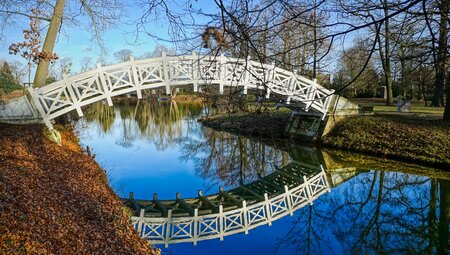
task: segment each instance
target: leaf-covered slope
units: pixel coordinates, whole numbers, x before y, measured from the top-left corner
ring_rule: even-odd
[[[63,143],[61,147],[45,139],[43,127],[37,125],[31,126],[0,125],[0,254],[152,254],[153,250],[149,247],[147,242],[141,239],[130,225],[129,218],[124,210],[121,202],[107,184],[104,172],[94,160],[83,153],[77,143],[76,137],[68,130],[62,132]]]

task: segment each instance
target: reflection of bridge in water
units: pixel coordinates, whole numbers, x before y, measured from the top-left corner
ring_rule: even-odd
[[[298,162],[291,163],[256,181],[245,185],[241,184],[237,188],[227,191],[220,189],[218,194],[203,196],[200,190],[198,198],[183,199],[177,194],[176,200],[158,200],[156,193],[153,200],[135,200],[132,195],[125,202],[129,207],[134,209],[135,215],[132,219],[133,224],[139,233],[141,237],[155,244],[165,244],[187,242],[197,243],[198,241],[217,238],[222,240],[225,236],[245,232],[262,225],[271,225],[273,221],[281,218],[309,204],[326,192],[331,190],[327,175],[321,165]]]

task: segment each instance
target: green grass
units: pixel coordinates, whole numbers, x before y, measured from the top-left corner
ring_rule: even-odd
[[[4,93],[8,93],[12,91],[17,90],[23,89],[23,87],[18,84],[12,82],[4,79],[0,77],[0,91],[2,91]]]
[[[376,99],[352,99],[351,101],[355,103],[360,104],[364,106],[369,106],[373,107],[375,113],[380,113],[397,112],[396,100],[394,100],[394,105],[388,106],[382,101],[384,100]],[[411,113],[424,114],[435,114],[442,115],[444,111],[444,107],[435,107],[425,106],[425,103],[422,101],[412,101]]]
[[[411,108],[411,113],[433,114],[443,114],[444,110],[444,107],[434,107],[418,106],[413,104]],[[373,106],[374,108],[374,112],[380,112],[378,113],[389,112],[397,112],[397,106],[388,106],[383,104],[377,103],[372,103],[374,104],[369,104],[366,106]]]
[[[384,116],[365,116],[345,119],[337,124],[330,133],[323,137],[322,142],[324,145],[342,149],[363,152],[375,155],[381,155],[390,158],[407,160],[413,162],[418,162],[446,168],[450,167],[450,124],[440,120],[427,120],[407,119]]]

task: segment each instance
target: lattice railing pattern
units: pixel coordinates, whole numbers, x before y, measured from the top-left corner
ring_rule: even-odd
[[[45,122],[49,123],[53,119],[75,109],[81,117],[83,115],[81,107],[101,100],[107,100],[108,104],[112,105],[111,97],[136,91],[138,98],[141,98],[141,91],[146,89],[164,88],[169,95],[173,86],[192,85],[197,92],[199,86],[212,85],[219,86],[220,93],[224,92],[224,87],[242,87],[244,95],[250,89],[264,91],[267,98],[271,93],[286,97],[287,102],[294,101],[305,104],[305,109],[321,114],[324,116],[327,112],[330,101],[330,96],[334,91],[326,89],[315,82],[275,66],[245,59],[230,58],[223,55],[219,56],[199,56],[194,54],[186,56],[166,56],[163,52],[162,57],[138,60],[132,58],[128,61],[118,64],[106,66],[97,65],[96,69],[69,77],[65,76],[61,80],[36,89],[30,88],[29,90],[34,102]]]
[[[259,226],[268,224],[269,226],[274,221],[289,214],[292,215],[294,211],[311,203],[324,193],[331,190],[327,181],[325,171],[323,170],[319,173],[309,178],[304,177],[304,183],[296,187],[289,190],[287,186],[284,187],[284,192],[269,199],[268,195],[264,194],[264,200],[254,204],[248,205],[244,199],[241,207],[236,209],[224,212],[220,204],[218,213],[199,216],[196,208],[193,216],[185,217],[172,217],[172,212],[170,209],[167,217],[145,217],[145,209],[141,209],[140,217],[132,217],[132,223],[139,233],[141,237],[149,241],[154,244],[164,244],[167,246],[172,243],[189,242],[196,244],[198,241],[217,238],[223,239],[225,236],[242,232],[246,233],[250,230]]]

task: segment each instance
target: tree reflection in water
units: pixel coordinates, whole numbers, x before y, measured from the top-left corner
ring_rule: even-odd
[[[219,182],[228,189],[233,188],[241,184],[251,182],[272,172],[274,165],[279,166],[286,165],[289,161],[289,156],[287,152],[275,148],[267,145],[257,140],[224,132],[216,131],[205,127],[201,128],[203,136],[197,137],[190,136],[185,138],[182,144],[183,160],[192,160],[195,164],[196,173],[213,186],[217,186]]]
[[[319,150],[288,145],[281,145],[282,149],[266,144],[255,139],[212,130],[196,123],[196,118],[204,109],[202,105],[140,101],[136,103],[118,103],[113,108],[101,103],[95,104],[85,112],[86,121],[97,124],[101,133],[112,132],[113,125],[119,125],[120,135],[116,143],[124,147],[132,146],[134,142],[143,140],[156,146],[160,151],[176,145],[181,148],[181,160],[194,162],[196,176],[201,176],[210,187],[216,187],[219,183],[229,189],[237,186],[241,183],[248,183],[274,171],[274,166],[283,166],[293,160],[315,167],[323,165],[333,186],[331,193],[326,194],[315,200],[314,205],[299,209],[290,220],[291,224],[286,224],[286,234],[276,240],[276,252],[281,254],[286,250],[294,250],[299,254],[327,254],[331,253],[358,254],[448,254],[449,227],[448,223],[450,198],[449,189],[450,174],[414,165],[339,151]],[[345,169],[349,170],[350,174],[341,173]]]
[[[364,156],[347,153],[339,152],[340,156],[347,154],[340,167],[356,167],[360,170],[365,169],[372,169],[347,181],[337,188],[332,189],[331,195],[319,198],[314,205],[303,209],[298,212],[286,236],[277,240],[277,249],[280,250],[289,246],[294,247],[299,254],[327,254],[330,250],[334,253],[355,254],[448,254],[449,231],[448,227],[449,209],[449,175],[443,175],[448,179],[438,179],[433,177],[416,175],[411,173],[393,172],[389,171],[392,161],[384,165],[382,160]],[[417,173],[431,173],[436,170],[404,164],[396,163],[398,168]],[[378,170],[373,170],[373,162],[380,162]],[[335,169],[328,169],[328,173],[332,173]],[[324,164],[333,165],[325,160]]]
[[[100,102],[91,105],[85,113],[85,118],[88,123],[94,122],[101,128],[100,133],[106,133],[110,132],[115,121],[120,120],[122,133],[116,144],[125,147],[131,147],[135,141],[144,141],[155,144],[158,149],[163,150],[175,144],[183,136],[183,132],[188,132],[192,129],[188,125],[199,115],[203,108],[201,104],[179,103],[174,101],[166,102],[148,101],[140,100],[136,102],[120,102],[111,107],[104,103]],[[191,120],[186,122],[189,127],[183,127],[181,121],[183,118]],[[118,114],[121,118],[115,118]]]

